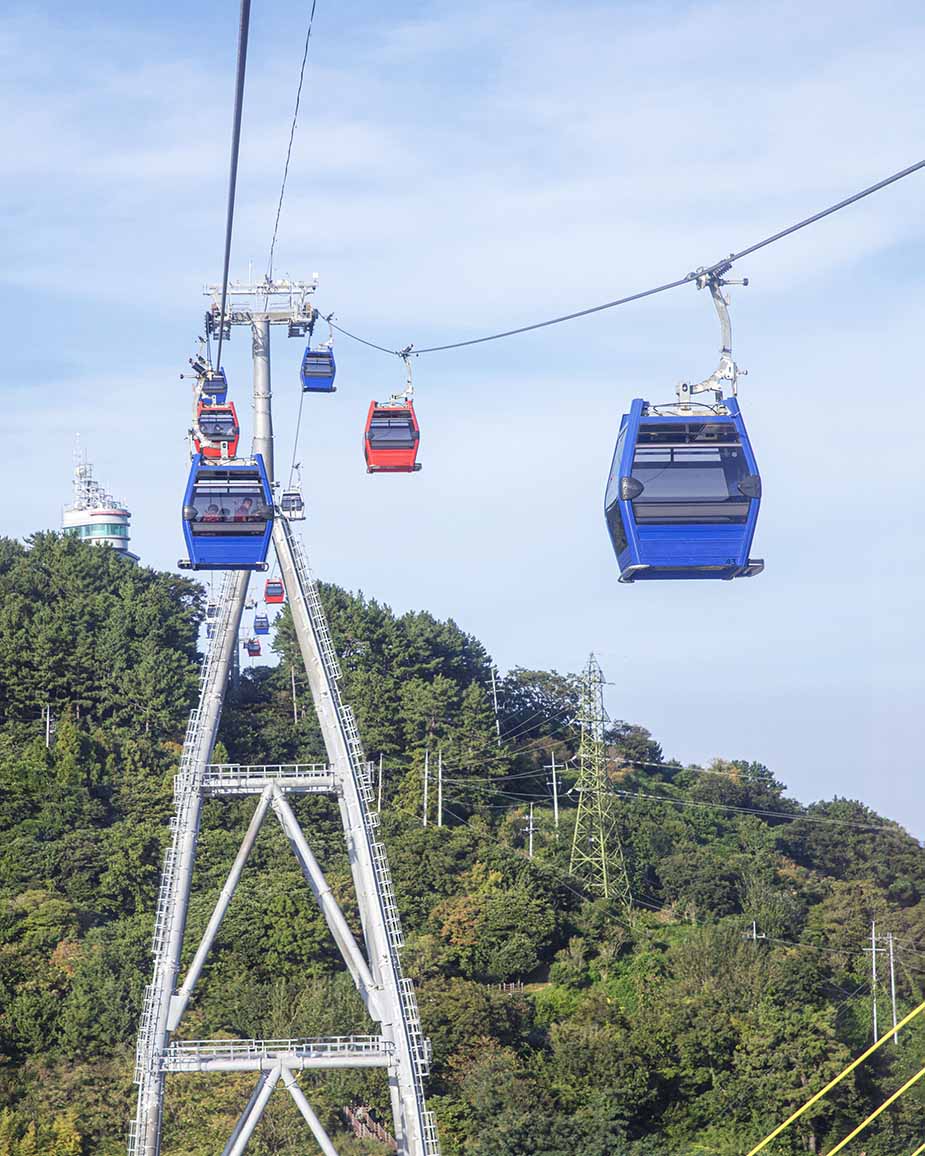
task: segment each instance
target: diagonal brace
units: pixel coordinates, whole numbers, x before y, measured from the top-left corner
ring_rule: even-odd
[[[262,793],[236,858],[220,894],[200,944],[182,986],[171,999],[167,1025],[167,1030],[172,1033],[178,1025],[200,976],[207,956],[212,946],[262,824],[270,802],[270,787],[266,787]]]
[[[274,783],[270,787],[272,805],[312,890],[364,1003],[373,1019],[382,1022],[383,1018],[379,1003],[378,992],[368,964],[359,947],[320,867],[312,852],[293,812],[283,794]]]
[[[289,1068],[282,1066],[282,1077],[285,1085],[310,1128],[318,1144],[325,1156],[339,1156],[327,1133],[298,1084],[295,1076]]]
[[[262,1073],[255,1089],[223,1151],[222,1156],[241,1156],[245,1149],[265,1109],[267,1103],[281,1075],[281,1068],[278,1066],[268,1072]]]

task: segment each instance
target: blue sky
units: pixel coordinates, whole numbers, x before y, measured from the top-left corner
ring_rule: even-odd
[[[300,448],[310,509],[305,535],[318,575],[392,604],[451,616],[482,639],[499,663],[576,670],[594,648],[608,677],[611,714],[644,724],[682,761],[741,756],[765,761],[799,798],[858,796],[925,835],[922,777],[922,453],[903,428],[914,414],[921,358],[925,176],[918,176],[742,263],[751,287],[732,291],[736,360],[749,371],[739,393],[766,488],[754,553],[767,559],[765,575],[729,584],[619,586],[600,507],[619,417],[633,396],[669,400],[679,379],[705,377],[716,365],[717,327],[708,298],[691,287],[570,325],[414,362],[424,470],[414,477],[367,477],[359,437],[368,401],[401,385],[400,363],[339,339],[337,394],[307,400]],[[437,344],[539,319],[679,277],[923,156],[925,16],[917,3],[521,3],[335,5],[319,0],[309,73],[277,251],[278,273],[321,277],[317,304],[347,327],[389,346]],[[220,275],[236,16],[232,4],[119,4],[8,4],[0,18],[0,204],[6,227],[0,290],[4,328],[4,528],[15,537],[57,523],[69,492],[73,435],[79,431],[101,478],[134,510],[135,548],[149,564],[172,568],[183,551],[179,517],[190,393],[179,377],[201,328],[202,286]],[[308,7],[257,2],[249,65],[232,274],[265,268]],[[298,345],[277,334],[272,355],[279,461],[287,460],[298,399]],[[246,421],[250,342],[238,330],[224,361]]]

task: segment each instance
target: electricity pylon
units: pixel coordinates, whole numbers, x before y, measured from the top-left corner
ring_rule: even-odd
[[[584,879],[589,890],[607,899],[616,899],[628,912],[633,901],[617,823],[616,802],[608,779],[604,734],[606,716],[603,704],[603,674],[595,656],[591,654],[582,678],[579,721],[581,729],[581,739],[578,757],[579,771],[577,782],[578,806],[570,859],[570,873]]]
[[[248,587],[248,572],[227,572],[201,674],[199,704],[190,717],[179,772],[175,780],[175,810],[156,910],[152,982],[146,990],[136,1052],[137,1113],[129,1137],[129,1156],[160,1156],[166,1075],[187,1072],[254,1072],[257,1082],[221,1156],[242,1156],[276,1086],[287,1089],[325,1156],[338,1153],[296,1079],[299,1071],[379,1067],[387,1075],[398,1156],[440,1156],[435,1123],[423,1096],[431,1049],[422,1032],[412,982],[401,973],[401,928],[384,845],[378,838],[371,764],[366,763],[352,710],[340,700],[340,671],[319,594],[300,543],[280,510],[274,516],[273,543],[290,603],[293,623],[327,754],[327,765],[219,765],[211,762]],[[376,1030],[364,1036],[241,1040],[186,1040],[175,1036],[264,819],[277,817]],[[312,284],[264,281],[252,286],[230,285],[231,307],[223,319],[213,295],[211,325],[246,325],[252,330],[254,374],[254,454],[262,454],[269,478],[274,480],[269,348],[271,324],[287,324],[290,336],[303,336],[313,319]],[[202,809],[214,796],[256,799],[249,827],[182,984],[180,970]],[[337,799],[362,927],[362,945],[357,941],[329,885],[290,804],[291,796],[325,793]],[[267,308],[281,297],[287,299],[281,308]]]

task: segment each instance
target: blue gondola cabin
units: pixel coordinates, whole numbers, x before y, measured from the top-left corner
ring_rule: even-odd
[[[325,347],[314,349],[307,347],[303,357],[300,375],[303,392],[334,392],[336,388],[334,384],[336,369],[333,352],[330,347]]]
[[[180,562],[180,567],[198,570],[266,570],[266,560],[273,524],[273,506],[271,492],[262,458],[258,454],[251,460],[231,463],[205,459],[202,455],[196,455],[193,460],[183,504],[183,527],[189,558]]]
[[[207,370],[200,379],[199,390],[201,397],[211,403],[224,404],[227,399],[228,385],[226,375],[223,369]]]
[[[719,414],[701,407],[690,413],[662,415],[637,398],[623,419],[605,495],[605,518],[623,582],[676,579],[728,579],[760,573],[764,563],[749,557],[760,503],[761,481],[737,402],[727,398]]]

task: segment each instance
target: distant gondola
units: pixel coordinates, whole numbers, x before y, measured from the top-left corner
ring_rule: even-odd
[[[290,521],[298,521],[305,520],[305,504],[300,489],[284,490],[279,503],[281,513]]]
[[[259,641],[255,639],[248,639],[243,643],[250,657],[259,657],[261,654],[261,645]]]
[[[196,425],[193,431],[193,439],[196,452],[200,453],[206,458],[232,458],[236,456],[239,441],[240,429],[234,404],[207,404],[200,401],[197,408]]]
[[[285,599],[285,591],[283,582],[278,579],[268,579],[265,584],[264,601],[268,604],[282,604]]]
[[[302,361],[300,375],[303,392],[333,392],[337,389],[334,384],[336,369],[334,357],[332,348],[324,346],[313,350],[308,346],[305,351]]]
[[[270,631],[269,619],[267,615],[262,614],[254,615],[253,625],[254,635],[268,635]]]
[[[183,504],[183,527],[190,559],[180,561],[181,568],[219,570],[265,570],[273,522],[273,508],[270,488],[262,457],[258,454],[252,459],[230,463],[207,460],[201,454],[194,456]]]
[[[224,369],[206,369],[199,381],[199,393],[201,397],[219,405],[223,404],[227,401],[228,384]]]

